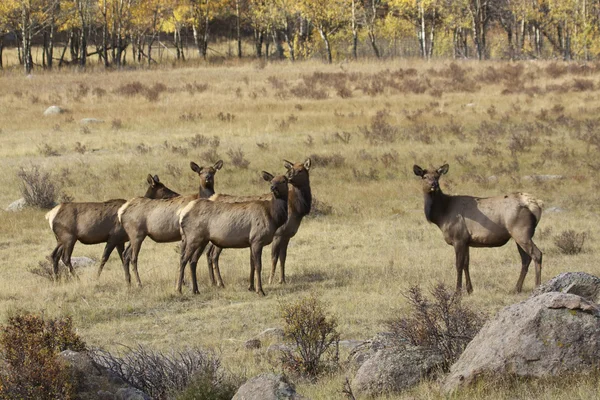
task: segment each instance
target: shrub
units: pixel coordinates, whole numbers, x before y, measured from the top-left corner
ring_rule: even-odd
[[[74,331],[72,325],[72,320],[68,317],[62,319],[44,320],[41,316],[20,312],[13,316],[9,317],[7,324],[0,329],[0,350],[3,366],[0,370],[0,399],[73,399],[76,383],[72,379],[67,368],[57,357],[58,353],[67,349],[78,351],[85,350],[85,344]]]
[[[457,360],[467,345],[477,333],[483,324],[483,316],[463,305],[460,293],[450,291],[443,284],[439,284],[431,290],[432,302],[423,296],[421,289],[417,286],[411,287],[406,295],[411,310],[409,315],[392,319],[388,322],[388,326],[392,332],[397,345],[403,345],[407,342],[412,345],[433,348],[440,352],[444,358],[444,366],[446,370]]]
[[[376,145],[380,144],[391,143],[395,141],[398,133],[398,128],[392,125],[388,122],[389,116],[389,111],[385,110],[381,110],[371,119],[371,123],[369,127],[364,126],[359,128],[359,130],[370,143]]]
[[[178,393],[182,393],[182,399],[223,399],[232,397],[233,385],[222,370],[220,360],[212,354],[198,349],[193,349],[165,354],[139,345],[121,358],[101,349],[92,350],[91,355],[95,362],[105,367],[132,386],[141,390],[154,399],[160,400],[175,397]],[[207,397],[193,397],[193,387],[202,388],[195,395],[202,393]],[[210,394],[214,394],[211,398]]]
[[[345,163],[345,158],[339,153],[333,153],[335,154],[327,155],[312,154],[308,157],[312,160],[312,162],[315,166],[324,167],[328,166],[335,167],[342,167]]]
[[[554,243],[559,249],[562,254],[571,255],[579,254],[582,250],[586,236],[587,236],[585,232],[578,233],[573,230],[566,230],[555,236],[554,237]]]
[[[22,180],[21,185],[21,193],[28,205],[46,209],[53,208],[60,191],[58,187],[52,181],[50,174],[46,172],[41,172],[38,166],[34,166],[27,170],[22,167],[16,175]]]
[[[283,320],[285,336],[293,341],[294,347],[292,351],[282,353],[282,363],[284,368],[294,373],[314,380],[323,373],[337,367],[339,356],[339,334],[337,330],[337,322],[336,318],[327,314],[323,303],[313,295],[299,300],[293,303],[284,303],[280,305],[280,314]]]
[[[232,165],[238,168],[247,169],[250,163],[251,162],[244,158],[244,152],[239,147],[237,150],[229,149],[226,154],[230,157]]]

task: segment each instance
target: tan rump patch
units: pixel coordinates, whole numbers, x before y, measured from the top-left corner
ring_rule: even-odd
[[[118,213],[118,219],[119,223],[122,223],[122,215],[126,209],[130,204],[131,201],[132,200],[128,201],[119,208]]]
[[[181,226],[182,221],[186,214],[190,212],[194,206],[199,200],[194,200],[190,202],[183,207],[178,210],[177,212],[179,216],[179,222]]]
[[[211,201],[216,201],[220,196],[221,195],[216,193],[214,194],[207,199]]]
[[[542,200],[537,199],[531,195],[527,193],[520,193],[519,192],[522,204],[525,206],[533,213],[539,223],[541,217],[542,211],[544,205]]]
[[[61,203],[60,205],[56,206],[51,210],[47,213],[45,214],[45,218],[48,220],[51,230],[53,230],[53,222],[56,216],[62,205]]]

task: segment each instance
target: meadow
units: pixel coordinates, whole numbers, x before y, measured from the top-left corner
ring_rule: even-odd
[[[338,319],[341,339],[367,339],[386,329],[386,321],[407,311],[405,292],[415,284],[427,289],[439,282],[455,286],[454,249],[446,245],[438,228],[425,221],[420,179],[413,174],[413,164],[433,168],[449,162],[450,169],[440,182],[445,193],[487,196],[523,190],[545,201],[545,209],[534,240],[544,255],[542,282],[566,271],[583,271],[600,276],[600,266],[596,261],[599,237],[600,65],[552,62],[469,62],[397,60],[325,65],[317,62],[277,63],[227,61],[221,64],[114,71],[104,70],[41,72],[25,77],[18,71],[0,71],[0,220],[0,320],[20,309],[51,316],[71,315],[80,335],[88,344],[117,352],[142,344],[162,351],[197,346],[215,350],[228,370],[247,377],[276,369],[264,350],[244,350],[244,341],[271,327],[281,326],[279,305],[315,293]],[[147,174],[157,174],[168,187],[180,193],[194,193],[198,187],[197,175],[189,169],[190,160],[205,166],[223,158],[224,166],[215,176],[215,190],[220,193],[261,194],[269,191],[259,172],[284,173],[283,159],[301,163],[311,157],[310,179],[315,202],[312,216],[305,218],[287,253],[286,285],[264,284],[266,298],[247,291],[248,250],[224,250],[220,263],[225,289],[209,286],[204,257],[199,264],[200,295],[193,295],[187,286],[181,296],[174,291],[178,267],[178,244],[156,244],[147,238],[140,253],[139,268],[144,287],[127,289],[119,259],[114,253],[98,280],[95,267],[77,270],[80,280],[56,283],[30,272],[53,251],[56,241],[43,215],[48,211],[32,208],[16,213],[2,211],[21,195],[20,169],[35,166],[48,173],[65,196],[76,201],[96,201],[144,195]],[[463,302],[489,315],[507,305],[527,299],[535,283],[532,266],[521,294],[513,292],[521,262],[514,242],[498,249],[472,249],[470,270],[475,292]],[[456,394],[451,398],[594,398],[600,388],[596,376],[571,379],[482,385]],[[313,399],[342,398],[343,381],[354,374],[343,369],[314,383],[297,381],[298,392]],[[587,235],[581,253],[563,255],[554,240],[567,229]],[[435,382],[426,382],[406,393],[385,399],[443,398]],[[76,245],[74,255],[100,259],[103,246]],[[269,279],[270,247],[263,252],[263,281]],[[54,116],[41,115],[51,104],[65,108],[68,112]],[[104,122],[82,125],[82,118],[96,118]]]

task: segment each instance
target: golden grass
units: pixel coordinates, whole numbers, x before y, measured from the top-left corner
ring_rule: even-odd
[[[337,317],[342,339],[365,339],[386,328],[384,322],[407,307],[402,294],[411,285],[430,287],[440,280],[451,287],[455,284],[454,251],[444,243],[439,229],[425,221],[419,180],[411,173],[414,162],[422,166],[451,164],[442,184],[446,192],[488,196],[513,191],[527,191],[544,200],[547,209],[558,206],[563,212],[544,212],[535,240],[544,254],[544,281],[564,271],[586,271],[600,276],[600,266],[596,261],[598,222],[597,150],[591,139],[581,140],[577,135],[595,130],[557,122],[560,114],[575,121],[597,121],[600,98],[598,89],[579,92],[571,90],[549,91],[546,87],[588,78],[598,86],[600,74],[576,75],[570,72],[552,79],[546,72],[549,63],[522,63],[525,87],[538,86],[542,91],[501,94],[509,85],[501,79],[478,83],[472,92],[455,89],[456,79],[440,76],[450,63],[405,60],[329,65],[314,63],[252,63],[111,72],[36,72],[29,79],[14,71],[0,72],[0,180],[2,209],[20,196],[17,170],[34,164],[51,172],[77,202],[136,197],[144,193],[146,174],[158,174],[166,185],[181,193],[193,193],[198,185],[188,165],[191,160],[206,166],[205,149],[188,145],[194,134],[220,138],[216,151],[226,163],[216,176],[217,192],[255,195],[268,190],[258,171],[284,172],[282,160],[303,161],[307,156],[340,154],[346,161],[339,167],[315,165],[310,175],[314,196],[333,207],[333,215],[306,219],[289,247],[286,286],[265,284],[266,299],[247,291],[248,250],[226,250],[220,260],[226,289],[210,288],[204,260],[199,263],[200,295],[174,293],[178,264],[176,245],[144,241],[139,263],[143,289],[126,289],[119,260],[114,254],[98,281],[93,268],[80,271],[80,281],[56,285],[27,271],[53,250],[55,241],[44,217],[45,211],[29,209],[19,213],[0,212],[0,314],[23,308],[52,316],[70,314],[87,343],[117,351],[141,343],[160,349],[200,346],[219,349],[225,365],[235,372],[251,375],[273,369],[263,351],[244,351],[243,342],[266,328],[281,325],[277,312],[279,303],[317,292]],[[475,292],[464,301],[489,315],[506,305],[525,299],[533,287],[534,271],[527,277],[522,295],[513,293],[521,263],[514,242],[502,248],[471,250],[471,273]],[[452,398],[564,398],[576,389],[578,398],[593,398],[598,389],[596,380],[580,378],[577,386],[523,382],[465,391]],[[416,68],[416,74],[404,79],[430,80],[424,94],[396,88],[383,81],[383,91],[370,96],[358,88],[366,82],[380,82],[399,69]],[[371,146],[358,128],[369,127],[377,111],[389,110],[389,123],[400,128],[398,141]],[[316,79],[315,72],[322,73],[326,82],[342,79],[353,96],[338,97],[334,84],[319,84],[330,96],[323,100],[297,97],[289,89]],[[314,399],[340,398],[345,371],[314,384],[299,383],[299,391]],[[563,256],[553,244],[553,236],[569,228],[589,235],[581,255]],[[117,90],[134,81],[149,87],[159,83],[167,87],[153,102],[142,94],[127,97]],[[425,383],[406,394],[387,398],[442,398],[435,383]],[[459,65],[471,80],[490,67],[502,71],[509,64],[464,62]],[[515,131],[536,139],[530,150],[511,156],[509,144]],[[235,169],[225,153],[241,148],[250,162],[249,169]],[[74,254],[100,258],[103,246],[76,245]],[[564,180],[543,182],[521,179],[532,174],[561,174]],[[70,110],[60,116],[42,117],[44,109],[55,104]],[[88,117],[105,120],[85,133],[78,121]],[[46,143],[61,155],[46,157],[39,150]],[[335,133],[351,132],[349,144],[334,140]],[[190,93],[187,85],[209,85],[205,91]],[[473,152],[484,145],[496,151],[497,155]],[[270,250],[266,249],[264,279],[268,279]],[[383,164],[382,155],[396,151],[396,159]],[[88,149],[83,155],[75,150],[77,141]],[[274,87],[271,76],[283,82],[283,89]],[[451,123],[462,126],[463,136],[453,131]],[[172,145],[187,150],[187,155],[172,151]],[[507,128],[505,133],[494,133],[498,126]]]

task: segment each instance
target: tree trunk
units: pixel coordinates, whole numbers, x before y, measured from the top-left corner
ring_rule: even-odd
[[[25,74],[28,75],[32,72],[33,68],[33,64],[31,52],[31,46],[32,30],[30,14],[30,10],[24,2],[22,5],[22,16],[21,14],[22,22],[22,38],[23,58],[24,64]]]
[[[427,58],[429,60],[432,58],[433,54],[435,39],[435,22],[436,16],[435,9],[433,13],[433,18],[431,24],[429,38],[429,42]]]
[[[3,41],[4,39],[4,35],[0,35],[0,69],[3,69],[3,51],[4,45]]]
[[[327,60],[329,64],[332,64],[332,53],[330,45],[330,42],[326,31],[320,27],[318,29],[321,36],[324,42],[326,51]]]
[[[256,29],[254,31],[256,54],[257,59],[262,57],[263,32]]]
[[[351,10],[352,12],[351,26],[353,39],[352,40],[352,55],[354,60],[357,60],[358,35],[357,28],[356,5],[356,0],[352,0]]]
[[[242,59],[242,49],[241,28],[240,6],[240,0],[236,0],[235,4],[236,10],[236,30],[237,50],[238,58]]]

